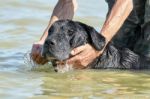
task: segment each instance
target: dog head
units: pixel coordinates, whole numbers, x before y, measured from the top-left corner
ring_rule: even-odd
[[[58,20],[60,21],[56,21],[50,28],[48,32],[48,36],[43,46],[43,50],[42,55],[49,59],[56,59],[60,61],[63,61],[69,58],[70,57],[70,53],[72,49],[85,44],[88,43],[92,45],[96,50],[100,50],[104,47],[105,43],[105,38],[100,34],[92,27],[89,26],[82,23],[69,20]]]

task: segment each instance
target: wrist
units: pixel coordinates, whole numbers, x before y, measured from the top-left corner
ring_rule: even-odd
[[[97,57],[99,57],[103,52],[105,48],[105,45],[104,47],[101,51],[97,51]]]
[[[102,54],[105,49],[107,45],[110,41],[111,40],[107,37],[103,35],[105,39],[105,44],[103,48],[99,51],[97,49],[97,57],[98,57]]]
[[[43,45],[45,41],[46,37],[47,39],[48,34],[48,30],[46,29],[43,34],[39,41],[37,42]]]
[[[45,43],[41,40],[38,41],[33,44],[37,44],[42,45]]]
[[[46,40],[39,40],[39,42],[38,40],[39,44],[43,45],[45,41]]]

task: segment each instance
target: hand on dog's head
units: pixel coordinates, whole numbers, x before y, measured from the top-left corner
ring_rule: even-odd
[[[82,23],[69,20],[58,20],[60,21],[56,21],[50,28],[48,32],[48,36],[43,46],[43,50],[42,55],[46,57],[47,58],[53,58],[60,61],[63,61],[69,58],[70,57],[70,53],[72,49],[85,44],[88,43],[92,45],[96,50],[100,50],[104,47],[105,43],[105,38],[94,29],[94,28]]]

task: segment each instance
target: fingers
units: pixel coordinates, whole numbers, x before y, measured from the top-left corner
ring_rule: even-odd
[[[46,63],[47,61],[48,63],[47,59],[43,58],[41,55],[41,49],[42,49],[41,45],[37,44],[33,44],[31,55],[32,58],[34,62],[36,62],[38,64],[42,64],[42,65]]]
[[[87,65],[83,63],[86,63],[82,60],[85,60],[87,56],[86,57],[87,53],[85,52],[83,52],[73,57],[68,60],[67,61],[68,64],[72,64],[80,66],[82,65],[83,66]],[[85,54],[86,54],[86,55],[85,56]]]
[[[43,65],[49,61],[44,59],[41,63],[41,65]]]
[[[84,45],[83,45],[74,49],[71,51],[71,55],[75,55],[75,56],[69,59],[68,62],[71,63],[74,61],[79,61],[85,58],[89,52],[86,51],[86,49],[88,46],[88,44]],[[77,56],[77,54],[78,54],[78,55]]]
[[[83,45],[81,46],[76,48],[71,51],[71,55],[75,55],[80,53],[81,52],[85,49],[85,45]]]
[[[41,64],[42,60],[43,60],[41,56],[39,55],[38,55],[35,60],[36,63]]]
[[[73,65],[74,68],[77,69],[82,69],[86,67],[86,65],[87,67],[86,62],[80,60],[82,60],[82,56],[81,58],[80,55],[78,55],[68,60],[67,63]]]
[[[40,53],[40,49],[39,45],[33,44],[33,46],[31,52],[31,56],[34,61],[35,61],[38,56],[38,53]]]
[[[41,64],[42,65],[48,62],[48,60],[43,57],[39,54],[36,58],[35,61],[37,64]]]
[[[81,58],[80,55],[77,55],[73,57],[68,60],[67,61],[68,64],[73,64],[78,61],[82,59]]]
[[[79,63],[81,59],[82,60],[81,54],[82,54],[81,52],[84,50],[85,46],[84,45],[83,46],[78,47],[74,49],[71,52],[71,55],[76,55],[76,56],[75,56],[69,59],[69,60],[67,60],[67,62],[68,64],[81,64]],[[78,53],[79,55],[77,55]],[[79,53],[80,53],[80,54]]]
[[[81,68],[86,68],[86,66],[90,63],[97,57],[98,57],[99,53],[99,52],[96,51],[91,45],[87,44],[86,45],[79,47],[75,48],[72,52],[74,53],[70,53],[74,56],[68,60],[67,61],[68,64],[72,64],[74,66],[78,68],[78,67]]]

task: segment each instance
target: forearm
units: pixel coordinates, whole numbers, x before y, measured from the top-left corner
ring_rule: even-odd
[[[101,31],[102,35],[106,38],[106,44],[110,41],[120,28],[123,24],[126,19],[129,15],[133,8],[133,1],[131,0],[117,0],[111,11],[104,24]]]
[[[43,43],[44,43],[45,40],[48,34],[48,30],[53,23],[58,20],[63,19],[72,19],[77,8],[77,1],[75,0],[59,0],[54,9],[50,20],[49,23],[42,36],[40,39],[40,42]]]

